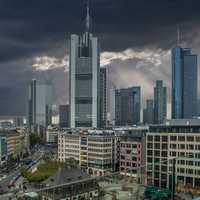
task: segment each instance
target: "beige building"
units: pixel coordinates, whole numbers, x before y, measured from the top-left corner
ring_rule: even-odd
[[[67,132],[59,134],[58,139],[58,159],[64,163],[67,159],[73,158],[78,161],[81,168],[85,169],[92,175],[96,176],[100,176],[106,174],[106,173],[115,171],[117,169],[119,162],[119,137],[115,136],[114,131],[101,131],[92,130],[88,131],[80,131],[71,133]]]
[[[6,138],[7,148],[7,153],[8,157],[12,156],[16,157],[16,156],[26,152],[28,149],[29,144],[28,139],[28,134],[26,130],[27,129],[23,129],[19,128],[20,129],[13,129],[5,130],[1,130],[0,135],[4,136]]]

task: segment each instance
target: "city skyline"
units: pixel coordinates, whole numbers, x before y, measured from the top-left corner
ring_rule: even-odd
[[[170,16],[166,13],[160,16],[164,23],[169,28],[168,35],[163,34],[164,31],[161,25],[161,20],[157,19],[153,24],[156,28],[146,36],[144,29],[144,23],[142,24],[138,17],[131,16],[130,8],[138,8],[143,5],[144,11],[149,10],[146,8],[155,6],[155,10],[159,8],[160,3],[150,5],[150,4],[135,3],[134,6],[130,1],[126,4],[121,2],[114,4],[110,4],[108,0],[101,3],[94,1],[92,4],[93,28],[95,33],[100,36],[102,45],[101,64],[110,65],[111,78],[115,85],[119,88],[141,85],[143,94],[143,106],[144,100],[153,96],[153,91],[149,89],[153,87],[155,79],[162,79],[170,91],[171,67],[170,50],[176,43],[176,27],[180,24],[182,42],[184,47],[188,46],[194,48],[194,53],[199,54],[198,41],[194,35],[198,36],[198,26],[193,19],[199,17],[194,15],[197,11],[193,9],[193,13],[190,17],[190,22],[185,22],[185,19],[181,15],[185,9],[198,8],[198,3],[193,2],[193,6],[186,7],[187,3],[179,5],[182,9],[173,15],[180,17],[176,22],[172,22]],[[11,50],[9,56],[13,59],[5,60],[7,56],[4,56],[2,67],[5,72],[1,80],[1,92],[2,90],[1,106],[0,110],[3,115],[6,111],[11,114],[24,114],[24,105],[14,106],[11,98],[16,97],[16,102],[22,102],[22,97],[24,97],[25,82],[33,77],[40,79],[45,78],[54,80],[56,91],[56,95],[55,104],[63,104],[68,100],[66,95],[62,95],[66,90],[65,86],[67,81],[63,75],[63,71],[67,71],[64,66],[68,65],[67,59],[63,60],[63,57],[66,50],[63,46],[70,33],[77,33],[83,31],[85,6],[84,4],[77,1],[68,6],[76,11],[71,15],[71,19],[78,23],[69,30],[63,30],[63,26],[69,22],[63,18],[61,22],[56,26],[48,31],[49,25],[42,27],[41,24],[45,23],[47,11],[42,2],[38,7],[44,9],[45,13],[39,12],[39,16],[45,21],[37,22],[33,13],[26,13],[32,8],[24,2],[23,7],[26,11],[23,16],[18,12],[15,12],[19,19],[27,15],[31,20],[31,15],[36,21],[32,24],[32,28],[39,27],[43,38],[49,39],[50,43],[45,41],[32,44],[32,39],[29,35],[25,26],[21,31],[15,30],[14,26],[10,24],[11,28],[17,32],[13,36],[20,45],[24,43],[28,46],[35,46],[36,50],[32,53],[27,55],[28,52],[14,56]],[[51,11],[55,9],[54,13],[61,20],[63,12],[68,10],[64,3],[57,3],[51,1],[49,9]],[[120,8],[128,13],[122,16],[117,25],[112,16],[115,15]],[[104,13],[111,20],[105,20],[105,17],[101,16],[100,11],[104,8],[114,11],[112,15],[108,12]],[[173,4],[165,2],[165,4],[172,8],[172,12],[177,9],[178,1]],[[63,5],[63,9],[59,15],[56,11]],[[131,26],[132,22],[138,30],[134,32]],[[102,23],[107,27],[111,24],[108,29],[101,29]],[[134,20],[127,23],[127,15]],[[141,21],[147,23],[145,19],[145,13]],[[40,45],[44,45],[41,50],[37,50]],[[123,31],[116,29],[118,27],[123,27]],[[168,104],[170,104],[170,92],[168,98]],[[2,4],[2,8],[10,6]],[[17,11],[20,5],[15,5]],[[36,36],[35,41],[41,41]],[[12,46],[9,42],[7,48]],[[152,14],[150,10],[146,14]],[[150,29],[146,25],[145,30]],[[59,5],[57,9],[54,4]],[[11,21],[15,18],[11,16]],[[165,19],[170,20],[165,23]],[[195,38],[192,42],[190,38]],[[189,32],[192,29],[194,33]],[[18,49],[25,50],[22,47]],[[172,107],[168,105],[169,110]],[[9,34],[8,37],[13,38]],[[20,38],[25,35],[27,37]],[[162,37],[154,37],[158,35]],[[156,20],[155,15],[152,15]],[[126,23],[123,23],[123,18]],[[119,40],[124,42],[118,42]]]

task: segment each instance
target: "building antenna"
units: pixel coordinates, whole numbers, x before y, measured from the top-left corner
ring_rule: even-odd
[[[180,39],[181,41],[180,34],[180,27],[178,25],[177,30],[177,46],[181,45],[180,44]]]
[[[86,22],[86,32],[89,32],[90,30],[90,9],[89,0],[87,0],[87,9]]]

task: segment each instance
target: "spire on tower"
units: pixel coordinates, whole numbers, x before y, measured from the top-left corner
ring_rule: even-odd
[[[87,2],[87,9],[86,22],[86,31],[89,32],[90,30],[90,13],[89,0]]]
[[[180,44],[180,38],[181,40],[180,35],[180,28],[181,27],[177,26],[177,46],[181,45]]]

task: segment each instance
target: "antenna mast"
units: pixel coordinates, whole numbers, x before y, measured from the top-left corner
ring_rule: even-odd
[[[180,44],[180,27],[178,25],[177,30],[177,46],[181,45]]]
[[[87,9],[86,22],[86,32],[89,32],[90,30],[90,6],[89,8],[90,4],[89,6],[89,0],[87,2]]]

